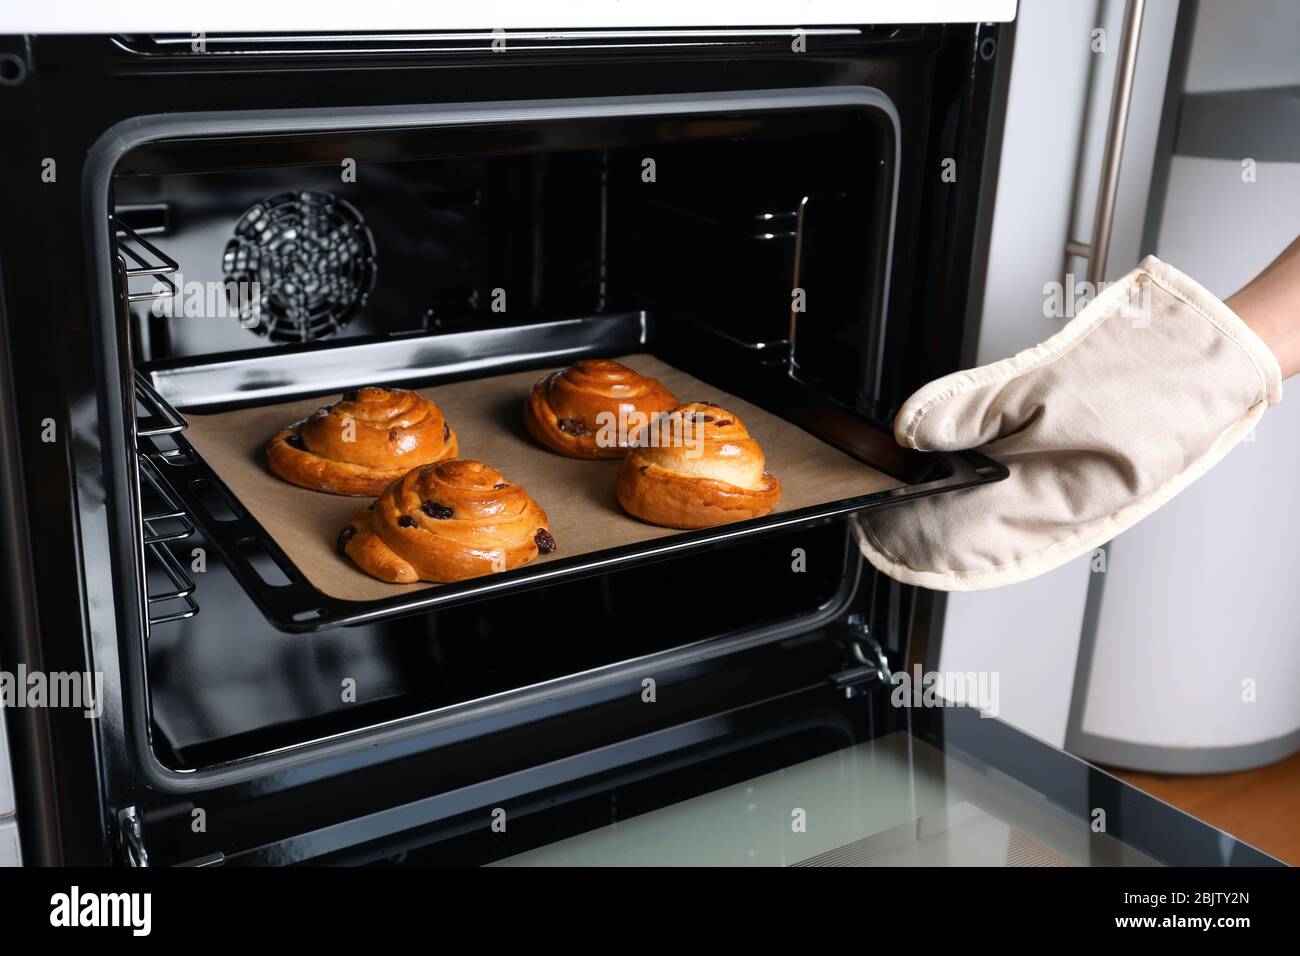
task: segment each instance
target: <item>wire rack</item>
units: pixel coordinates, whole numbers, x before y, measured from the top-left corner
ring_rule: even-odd
[[[189,423],[159,395],[145,376],[136,372],[133,385],[135,400],[133,410],[137,479],[135,483],[136,511],[140,518],[140,544],[144,571],[140,585],[150,627],[192,617],[200,610],[193,596],[196,586],[169,545],[189,537],[197,530],[192,518],[151,457],[158,453],[153,439],[181,432]],[[179,264],[115,216],[111,222],[126,305],[167,298],[176,294],[177,286],[171,277],[179,271]]]

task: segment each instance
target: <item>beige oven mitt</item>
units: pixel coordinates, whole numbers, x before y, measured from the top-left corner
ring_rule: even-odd
[[[1238,316],[1196,282],[1152,256],[1132,272],[1100,293],[1081,313],[1045,342],[1006,360],[939,378],[911,396],[895,417],[895,436],[902,445],[924,451],[978,449],[1007,465],[1011,476],[1002,482],[917,500],[855,518],[854,529],[862,552],[877,569],[903,583],[946,591],[980,590],[1024,581],[1095,549],[1156,510],[1209,469],[1252,430],[1268,406],[1279,403],[1282,393],[1280,368],[1272,352]]]

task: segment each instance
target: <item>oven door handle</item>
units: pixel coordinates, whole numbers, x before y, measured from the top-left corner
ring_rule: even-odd
[[[1102,169],[1093,221],[1091,242],[1086,244],[1076,240],[1066,240],[1066,255],[1088,260],[1087,279],[1094,289],[1104,279],[1112,235],[1122,160],[1136,69],[1145,0],[1127,0],[1124,11],[1119,54],[1102,157]]]

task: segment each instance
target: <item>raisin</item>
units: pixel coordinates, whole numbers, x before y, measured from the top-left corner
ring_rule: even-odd
[[[337,545],[339,552],[345,552],[346,545],[357,532],[357,528],[352,525],[348,525],[343,529],[338,538]]]
[[[718,427],[723,427],[732,425],[733,421],[729,419],[722,419],[717,422]]]
[[[394,443],[397,442],[400,436],[400,429],[395,427],[389,430],[387,438],[390,443]]]
[[[397,526],[409,528],[417,526],[414,518],[408,515],[402,515],[397,518]]]
[[[448,423],[444,423],[443,436],[444,442],[448,441],[450,436],[450,431]]]
[[[436,519],[443,520],[451,518],[453,514],[453,509],[449,507],[430,500],[424,500],[421,505],[421,510],[429,516]]]
[[[556,550],[557,545],[552,535],[545,529],[538,529],[535,535],[535,542],[538,548],[540,554],[548,554]]]
[[[581,437],[587,433],[587,427],[583,422],[575,418],[567,418],[558,420],[557,425],[560,430],[576,437]]]
[[[500,490],[508,487],[508,482],[502,482],[494,485],[494,490]]]
[[[641,474],[647,473],[649,466],[647,465],[642,465],[639,470]]]
[[[285,440],[286,444],[293,448],[300,450],[305,450],[305,445],[300,434],[295,433],[288,436]]]
[[[371,503],[368,507],[369,512],[370,511],[374,511],[375,509],[375,504]]]

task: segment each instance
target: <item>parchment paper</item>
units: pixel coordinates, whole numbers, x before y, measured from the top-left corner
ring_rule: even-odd
[[[540,448],[527,433],[522,422],[524,403],[531,386],[547,372],[535,370],[417,390],[439,404],[460,438],[460,457],[484,461],[527,489],[546,511],[558,549],[535,562],[559,559],[683,533],[648,525],[625,514],[617,504],[613,487],[620,462],[570,459]],[[341,497],[300,488],[275,477],[267,468],[264,448],[271,435],[336,398],[330,396],[206,415],[189,413],[186,437],[299,570],[320,592],[345,601],[370,601],[437,584],[395,585],[372,579],[334,548],[341,529],[370,499]],[[897,487],[902,483],[846,455],[794,425],[644,354],[618,358],[623,364],[660,380],[682,401],[710,400],[739,416],[765,453],[767,470],[774,472],[784,485],[778,513]]]

